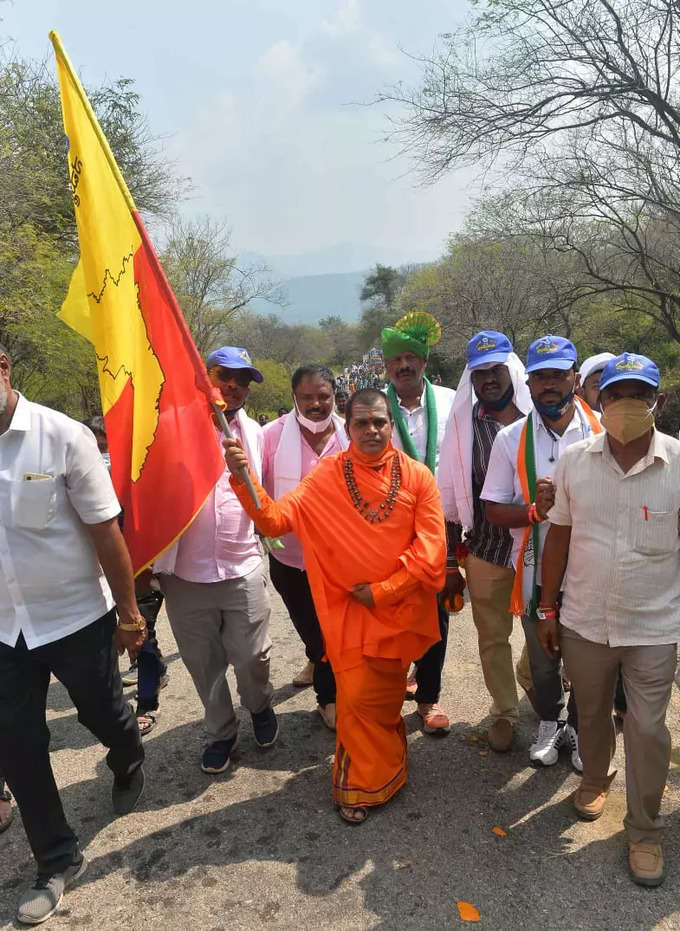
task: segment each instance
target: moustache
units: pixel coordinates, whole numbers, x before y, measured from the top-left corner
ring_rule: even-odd
[[[397,372],[397,377],[401,377],[407,375],[415,375],[415,371],[411,369],[402,369]]]

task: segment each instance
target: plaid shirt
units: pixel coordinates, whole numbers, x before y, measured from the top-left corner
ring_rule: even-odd
[[[479,558],[496,565],[506,567],[512,566],[511,559],[513,542],[509,529],[488,523],[485,512],[485,503],[480,497],[486,475],[493,443],[497,433],[502,429],[503,425],[485,413],[479,402],[473,406],[472,483],[474,510],[474,522],[468,533],[465,541],[470,553]],[[523,415],[519,414],[517,420]]]

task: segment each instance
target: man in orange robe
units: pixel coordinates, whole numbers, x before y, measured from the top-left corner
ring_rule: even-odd
[[[358,391],[346,405],[346,429],[351,442],[348,450],[326,458],[290,492],[274,502],[254,480],[262,507],[257,510],[249,495],[241,473],[248,460],[238,440],[225,440],[226,459],[235,493],[261,533],[274,537],[293,531],[302,544],[310,584],[326,648],[337,681],[337,738],[333,780],[333,795],[342,817],[355,824],[364,821],[369,807],[387,802],[405,783],[407,775],[407,746],[401,710],[408,666],[439,639],[436,594],[444,586],[446,553],[444,521],[438,488],[428,468],[392,447],[392,416],[384,394],[371,388]]]

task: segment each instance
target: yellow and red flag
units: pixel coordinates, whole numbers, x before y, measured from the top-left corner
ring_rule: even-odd
[[[81,253],[59,316],[95,346],[101,398],[110,452],[113,483],[124,511],[124,532],[136,574],[146,567],[182,533],[196,515],[226,466],[211,420],[211,403],[222,401],[210,380],[141,219],[85,93],[55,31],[49,34],[55,50],[65,132],[67,137],[69,174]]]

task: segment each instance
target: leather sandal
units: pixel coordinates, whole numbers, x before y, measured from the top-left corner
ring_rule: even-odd
[[[368,810],[366,807],[358,806],[354,807],[348,806],[337,806],[337,809],[340,816],[344,821],[350,824],[355,825],[363,824],[368,816]],[[353,817],[355,813],[359,817]],[[351,811],[353,814],[349,814]]]

